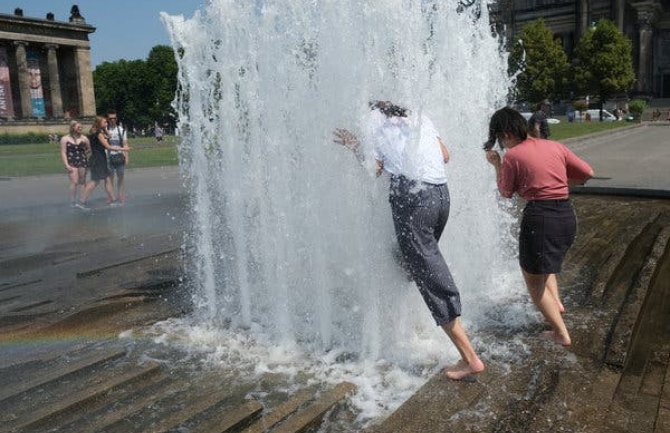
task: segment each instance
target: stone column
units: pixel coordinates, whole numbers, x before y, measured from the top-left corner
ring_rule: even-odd
[[[23,118],[27,118],[32,117],[32,106],[30,88],[30,81],[26,51],[27,42],[16,41],[14,42],[16,49],[16,61],[18,73],[19,91],[20,98],[21,116]]]
[[[75,49],[75,61],[78,83],[77,88],[79,100],[79,115],[83,117],[90,117],[95,116],[96,112],[94,92],[93,79],[91,67],[90,47],[83,48],[81,47]]]
[[[57,118],[63,117],[63,108],[61,91],[61,87],[57,56],[57,51],[58,45],[51,44],[46,45],[47,53],[49,77],[52,112],[52,117]]]
[[[615,5],[616,10],[615,11],[615,16],[617,27],[620,32],[624,33],[624,19],[626,4],[626,0],[616,0]]]
[[[631,4],[637,9],[637,20],[639,28],[639,48],[638,71],[637,75],[638,79],[637,91],[644,93],[652,94],[652,51],[653,47],[652,43],[653,31],[653,26],[657,20],[661,10],[660,5],[653,1],[640,2]]]
[[[579,0],[580,8],[580,22],[579,35],[580,39],[584,34],[585,35],[588,30],[590,26],[589,17],[589,0]]]

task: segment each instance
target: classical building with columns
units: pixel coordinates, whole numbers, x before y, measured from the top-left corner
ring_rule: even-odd
[[[0,13],[0,125],[4,127],[35,124],[61,123],[70,118],[87,118],[95,116],[95,105],[89,37],[96,29],[85,22],[77,6],[73,6],[68,20],[59,20],[49,11],[44,19],[24,17],[21,9],[17,8],[12,15]]]
[[[637,78],[636,93],[655,97],[670,98],[670,0],[499,0],[495,6],[493,15],[498,25],[510,38],[519,33],[525,24],[541,17],[555,35],[561,38],[566,52],[570,55],[581,36],[598,20],[604,18],[615,22],[620,30],[633,41],[633,59]]]

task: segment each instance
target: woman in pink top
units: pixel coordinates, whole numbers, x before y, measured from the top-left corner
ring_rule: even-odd
[[[556,274],[560,272],[564,257],[574,240],[576,232],[576,219],[573,207],[568,198],[570,184],[582,184],[594,175],[592,168],[562,144],[554,141],[535,138],[527,136],[527,122],[518,112],[510,108],[504,108],[495,112],[490,121],[489,140],[485,145],[487,159],[495,168],[498,188],[502,196],[510,199],[515,192],[527,201],[523,214],[519,237],[519,261],[526,284],[533,301],[553,329],[544,334],[555,342],[568,347],[571,343],[570,336],[561,315],[564,309],[559,297]],[[507,149],[503,158],[492,148],[497,140],[501,148]]]

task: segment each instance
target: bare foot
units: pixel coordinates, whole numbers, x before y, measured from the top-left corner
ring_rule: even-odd
[[[453,366],[448,366],[443,370],[448,378],[454,380],[461,380],[473,374],[477,374],[482,372],[486,369],[483,363],[478,357],[472,364],[469,364],[463,360],[461,360]]]
[[[569,336],[562,336],[558,334],[554,331],[544,331],[541,335],[542,338],[548,340],[566,347],[571,345],[571,340]]]

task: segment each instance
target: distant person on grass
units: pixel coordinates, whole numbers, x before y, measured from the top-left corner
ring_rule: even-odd
[[[163,139],[164,132],[161,126],[157,123],[155,123],[154,130],[154,135],[157,142],[161,142]]]
[[[82,134],[82,125],[76,121],[71,121],[69,125],[69,133],[63,137],[60,141],[61,158],[63,162],[70,181],[69,188],[69,198],[72,207],[76,206],[78,193],[80,188],[83,190],[85,186],[85,182],[87,162],[87,155],[91,150],[88,138]]]
[[[528,129],[531,136],[539,138],[546,139],[550,136],[550,131],[547,117],[550,111],[551,106],[549,101],[544,101],[538,104],[537,111],[528,119]]]
[[[113,150],[107,150],[107,155],[110,174],[105,181],[107,190],[111,189],[114,190],[114,180],[116,176],[116,198],[119,203],[126,203],[125,180],[125,169],[128,165],[129,161],[129,153]],[[125,128],[119,125],[117,113],[113,110],[109,110],[107,114],[109,145],[117,147],[128,147],[127,132]]]
[[[107,159],[106,150],[125,151],[132,150],[128,147],[111,146],[109,143],[109,138],[107,130],[107,120],[105,117],[97,116],[91,129],[91,133],[89,137],[91,148],[91,156],[89,160],[89,165],[91,172],[91,178],[87,184],[76,206],[85,210],[89,209],[87,205],[87,200],[100,181],[103,181],[110,176],[110,172]],[[105,182],[106,191],[108,196],[107,204],[113,205],[115,201],[114,192],[111,186],[111,182]]]

